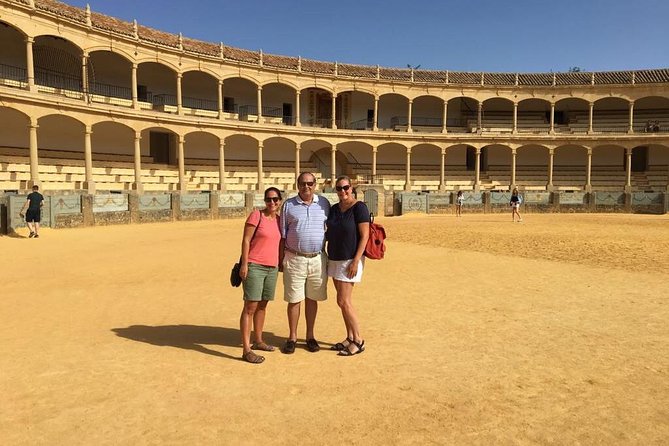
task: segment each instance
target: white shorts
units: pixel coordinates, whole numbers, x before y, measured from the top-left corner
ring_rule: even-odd
[[[358,268],[356,276],[350,279],[347,275],[347,270],[353,259],[345,260],[341,261],[329,260],[328,265],[328,276],[334,279],[339,281],[353,283],[357,283],[361,282],[363,272],[364,262],[364,257],[358,262]]]
[[[327,257],[324,252],[319,255],[311,258],[298,255],[286,250],[283,261],[284,300],[290,303],[296,303],[301,302],[306,298],[316,301],[322,301],[327,299]]]

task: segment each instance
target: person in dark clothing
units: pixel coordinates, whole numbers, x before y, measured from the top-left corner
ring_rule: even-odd
[[[518,222],[523,222],[522,218],[519,212],[520,205],[522,202],[522,198],[519,193],[517,188],[513,188],[512,195],[510,199],[510,205],[512,209],[512,221],[515,222],[515,217],[518,216]]]
[[[24,205],[19,215],[23,218],[24,217],[30,231],[29,238],[39,238],[39,229],[41,218],[41,209],[44,203],[44,196],[38,192],[39,187],[36,185],[32,187],[32,192],[27,196],[27,200]]]
[[[332,277],[337,294],[337,302],[341,310],[347,332],[347,336],[345,340],[334,345],[332,349],[338,351],[340,356],[349,356],[362,353],[365,348],[359,329],[358,318],[352,304],[352,292],[354,284],[361,281],[364,263],[363,258],[364,251],[369,235],[370,213],[365,203],[357,200],[348,177],[343,176],[338,178],[335,184],[339,202],[332,205],[327,221],[327,230],[328,276]]]

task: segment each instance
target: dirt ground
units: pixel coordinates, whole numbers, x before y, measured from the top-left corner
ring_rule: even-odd
[[[228,285],[229,269],[237,258],[243,220],[154,224],[43,231],[40,239],[0,237],[2,282],[0,305],[0,445],[185,444],[469,444],[662,445],[669,439],[669,216],[528,214],[522,224],[510,222],[510,215],[410,216],[381,219],[389,234],[387,259],[367,262],[363,283],[355,287],[354,295],[367,348],[363,354],[345,359],[326,349],[345,335],[332,286],[329,300],[320,306],[316,333],[324,349],[310,354],[301,343],[293,356],[272,352],[260,366],[242,362],[238,328],[242,292]],[[279,347],[288,333],[281,282],[275,300],[268,308],[266,340]]]

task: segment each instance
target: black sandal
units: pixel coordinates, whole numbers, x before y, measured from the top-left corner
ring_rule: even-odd
[[[336,343],[336,344],[330,347],[330,350],[337,351],[342,351],[347,349],[349,344],[350,345],[353,341],[353,340],[347,337],[344,341]],[[347,346],[346,344],[345,346],[344,342],[348,342]]]
[[[364,342],[365,344],[364,339],[361,343],[357,343],[353,339],[349,345],[350,348],[350,345],[355,345],[358,349],[357,351],[353,352],[351,352],[348,348],[339,352],[338,355],[341,356],[351,356],[356,355],[361,353],[365,351]]]

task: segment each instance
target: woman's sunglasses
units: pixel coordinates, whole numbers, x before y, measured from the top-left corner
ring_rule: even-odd
[[[347,191],[352,187],[349,185],[344,185],[342,186],[337,186],[335,187],[336,191]]]
[[[280,198],[275,196],[276,197],[266,197],[264,198],[264,202],[268,203],[272,202],[277,203],[281,200]]]

